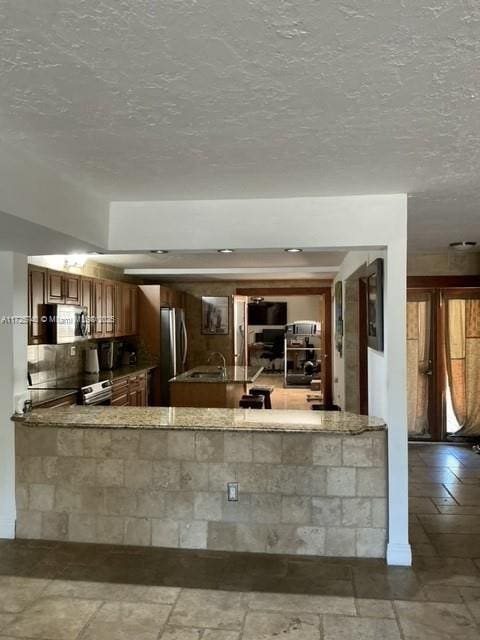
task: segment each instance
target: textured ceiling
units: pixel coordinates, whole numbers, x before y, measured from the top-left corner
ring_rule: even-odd
[[[475,0],[306,0],[302,2],[276,0],[61,0],[0,0],[0,136],[61,166],[62,170],[87,180],[113,200],[260,197],[409,192],[410,196],[410,249],[437,248],[456,238],[480,240],[480,109],[480,4]]]

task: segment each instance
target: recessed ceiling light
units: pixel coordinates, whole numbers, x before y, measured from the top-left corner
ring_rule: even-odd
[[[294,253],[299,253],[303,251],[302,249],[296,248],[289,248],[285,249],[285,252]]]
[[[235,251],[232,249],[225,248],[225,249],[216,250],[220,253],[232,253]]]
[[[150,253],[157,254],[164,254],[168,253],[168,250],[159,249],[157,250],[151,250]]]
[[[450,243],[449,247],[455,250],[460,251],[468,251],[473,249],[477,244],[476,242],[472,241],[462,241],[460,242],[454,242]]]

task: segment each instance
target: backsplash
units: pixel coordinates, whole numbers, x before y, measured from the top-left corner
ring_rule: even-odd
[[[75,376],[84,372],[85,360],[85,351],[91,346],[98,344],[103,341],[97,340],[91,340],[83,342],[79,342],[72,344],[48,345],[28,345],[28,370],[32,379],[32,384],[39,384],[50,380]],[[137,337],[130,337],[126,339],[117,340],[133,347],[138,356],[137,341]],[[72,347],[74,347],[74,353],[72,356]]]

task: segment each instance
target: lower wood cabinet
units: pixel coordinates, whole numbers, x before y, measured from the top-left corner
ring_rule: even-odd
[[[74,406],[78,404],[78,397],[77,393],[73,393],[68,395],[61,398],[49,401],[35,405],[36,408],[48,408],[69,407]]]
[[[126,377],[113,381],[112,396],[112,406],[148,406],[147,389],[147,375],[145,371],[141,373]]]

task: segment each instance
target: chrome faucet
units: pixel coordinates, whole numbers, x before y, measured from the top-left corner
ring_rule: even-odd
[[[224,377],[226,374],[226,359],[224,355],[220,352],[211,352],[207,360],[207,364],[210,364],[213,358],[217,356],[221,358],[222,362],[222,366],[218,368],[223,371],[223,373]]]

